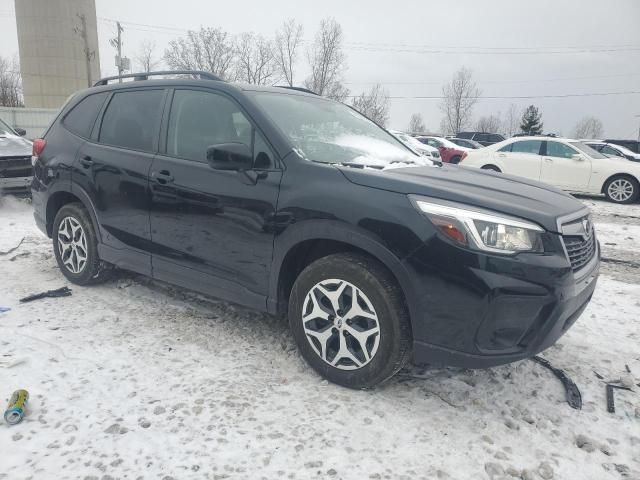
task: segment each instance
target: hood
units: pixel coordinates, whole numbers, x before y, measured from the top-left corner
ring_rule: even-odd
[[[548,231],[557,232],[557,218],[585,209],[583,204],[571,196],[553,187],[522,178],[493,172],[445,164],[441,167],[414,167],[389,169],[384,171],[343,167],[337,166],[349,181],[356,184],[406,194],[414,194],[451,201],[492,210],[538,223]]]
[[[5,157],[27,156],[31,156],[32,152],[32,142],[22,137],[11,135],[0,135],[0,158]]]

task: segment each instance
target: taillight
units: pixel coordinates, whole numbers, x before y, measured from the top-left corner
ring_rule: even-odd
[[[33,167],[36,163],[43,151],[46,146],[46,140],[42,139],[36,139],[33,141],[32,150],[32,156],[31,161]]]
[[[462,162],[468,155],[466,151],[464,151],[461,156],[459,162]]]

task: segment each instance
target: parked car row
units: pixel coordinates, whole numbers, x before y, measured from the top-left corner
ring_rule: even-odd
[[[640,154],[633,151],[624,146],[612,143],[590,140],[584,140],[583,142],[591,147],[609,157],[618,157],[625,158],[628,160],[640,162]]]
[[[637,201],[640,195],[640,163],[629,161],[623,157],[610,157],[580,141],[554,137],[515,137],[481,149],[465,152],[462,158],[462,165],[511,174],[546,183],[570,192],[588,194],[605,194],[608,199],[614,202],[627,204]]]

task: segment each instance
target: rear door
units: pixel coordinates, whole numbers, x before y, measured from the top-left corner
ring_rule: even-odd
[[[150,252],[149,194],[148,175],[157,148],[160,124],[166,91],[161,88],[134,88],[126,90],[117,90],[110,96],[94,128],[91,138],[80,147],[74,170],[74,187],[83,189],[93,202],[102,234],[101,257],[107,260],[145,274],[151,274]]]
[[[152,262],[154,278],[180,284],[216,296],[254,307],[264,308],[274,241],[274,215],[282,172],[278,161],[266,139],[237,102],[225,94],[208,89],[175,89],[163,125],[163,147],[153,163],[151,174],[151,235],[154,251]],[[254,169],[247,172],[213,170],[206,161],[207,147],[222,143],[244,143],[252,149],[254,157]]]
[[[506,145],[499,149],[495,154],[498,159],[503,172],[516,175],[535,180],[540,180],[542,158],[540,154],[543,142],[540,140],[521,140]]]
[[[543,164],[541,176],[542,181],[566,190],[580,192],[584,192],[589,190],[588,186],[591,175],[591,159],[572,147],[562,142],[548,140],[544,142],[543,149]],[[578,154],[580,154],[579,160],[573,157]]]

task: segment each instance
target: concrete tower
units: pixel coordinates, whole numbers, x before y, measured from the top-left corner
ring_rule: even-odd
[[[59,108],[70,95],[96,81],[100,75],[95,0],[15,0],[15,5],[21,70],[25,107]]]

